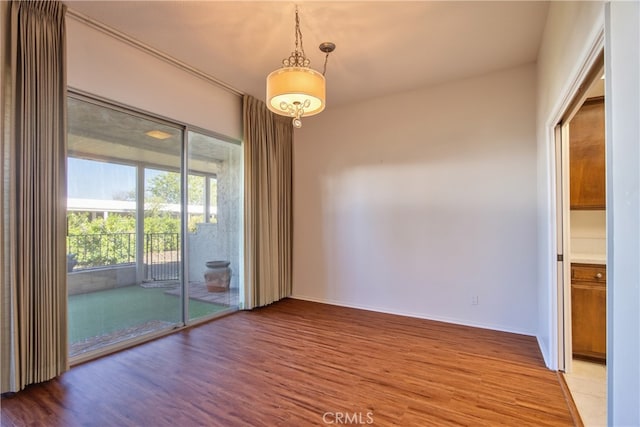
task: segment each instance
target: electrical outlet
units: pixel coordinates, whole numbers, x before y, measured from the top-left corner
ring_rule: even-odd
[[[471,300],[471,304],[474,305],[478,305],[479,303],[478,296],[472,296]]]

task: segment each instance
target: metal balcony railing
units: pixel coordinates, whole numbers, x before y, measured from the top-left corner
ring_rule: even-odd
[[[67,235],[67,268],[69,272],[102,267],[136,263],[136,233],[103,233],[97,234]],[[145,233],[143,246],[144,250],[145,280],[178,280],[180,275],[180,238],[179,233]]]
[[[149,233],[145,235],[145,252],[146,280],[157,281],[178,280],[180,276],[180,238],[179,233]]]

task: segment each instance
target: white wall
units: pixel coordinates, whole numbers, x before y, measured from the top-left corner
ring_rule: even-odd
[[[241,98],[224,89],[92,27],[67,15],[68,83],[70,88],[82,90],[114,101],[223,135],[237,140],[241,139],[242,132],[241,119]]]
[[[553,182],[551,178],[553,173],[553,138],[552,129],[560,115],[562,106],[571,95],[571,84],[582,71],[582,65],[593,49],[602,33],[604,18],[602,2],[551,2],[538,59],[537,115],[538,215],[538,288],[539,314],[538,339],[547,365],[554,370],[558,367],[557,304],[555,281],[556,274],[555,220],[555,210]]]
[[[294,149],[294,297],[528,334],[537,333],[536,236],[535,66],[528,65],[492,74],[381,98],[326,111],[316,117],[305,119],[302,131],[296,131]],[[471,305],[472,296],[479,296],[479,305]]]
[[[608,395],[608,423],[612,426],[640,426],[640,164],[640,2],[613,2],[607,6],[605,58],[606,92],[607,183],[608,261],[607,353]]]
[[[570,210],[570,248],[571,252],[570,257],[571,262],[581,262],[588,263],[588,260],[603,263],[606,261],[606,210]]]

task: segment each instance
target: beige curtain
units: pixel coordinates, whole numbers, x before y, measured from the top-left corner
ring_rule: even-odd
[[[243,99],[243,108],[245,156],[245,279],[247,292],[245,292],[245,308],[249,309],[266,305],[291,295],[292,289],[292,160],[293,132],[291,119],[273,114],[269,111],[264,103],[246,94]]]
[[[2,392],[16,392],[30,384],[48,380],[67,370],[67,310],[65,238],[66,192],[66,100],[65,5],[56,1],[11,2],[10,12],[8,62],[3,60],[6,84],[3,91],[3,172],[2,235],[1,334]]]

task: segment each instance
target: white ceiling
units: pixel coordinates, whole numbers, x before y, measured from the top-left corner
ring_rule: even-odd
[[[332,41],[338,46],[329,59],[327,70],[327,106],[338,105],[485,73],[535,61],[546,19],[548,3],[520,1],[502,2],[484,2],[370,1],[362,2],[332,1],[322,2],[298,1],[305,52],[312,62],[312,67],[321,71],[324,58],[317,46],[324,41]],[[277,68],[294,47],[294,2],[197,1],[67,1],[69,8],[103,23],[202,71],[242,91],[264,99],[266,75]]]

